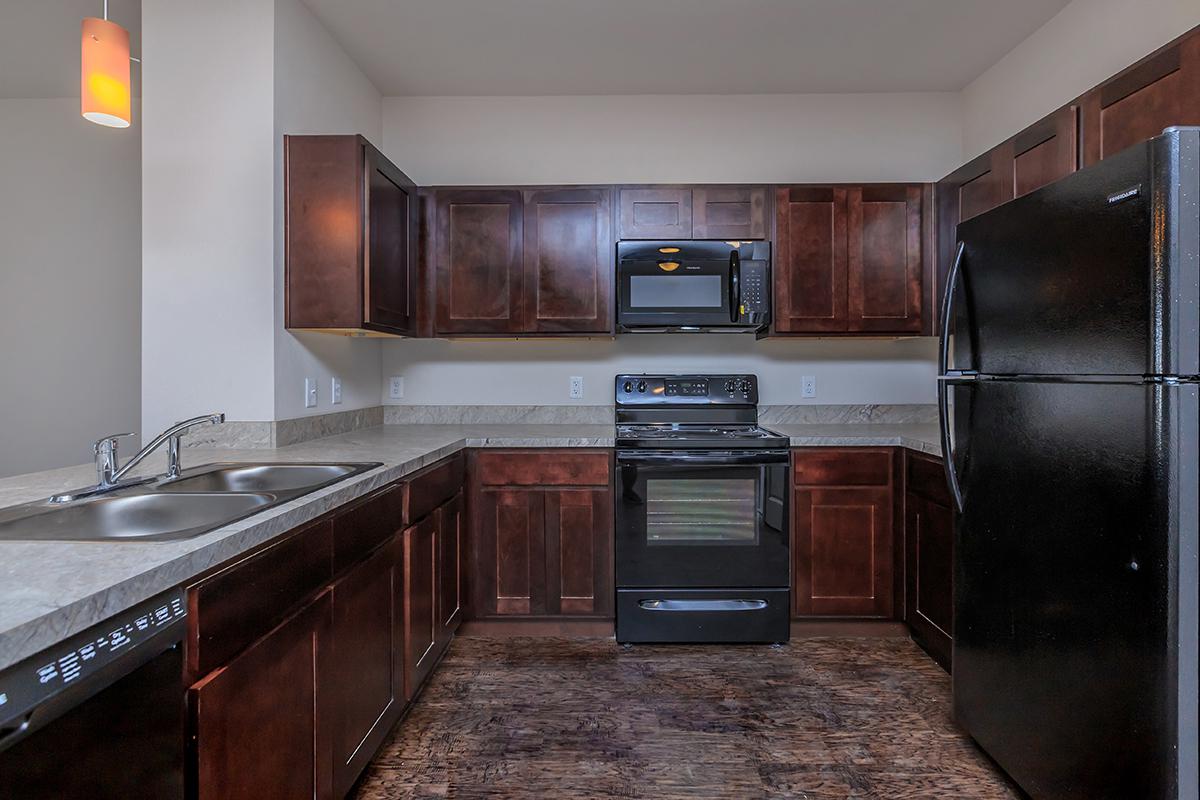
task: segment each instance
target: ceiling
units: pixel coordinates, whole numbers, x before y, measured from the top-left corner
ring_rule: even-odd
[[[102,17],[103,0],[0,0],[0,98],[78,97],[80,88],[80,50],[81,22],[84,17]],[[131,31],[131,54],[137,56],[141,53],[140,38],[141,0],[109,0],[109,19]],[[136,95],[138,65],[133,66],[133,88]]]
[[[961,89],[1064,7],[1068,0],[669,0],[304,0],[384,95],[696,94],[953,91]]]

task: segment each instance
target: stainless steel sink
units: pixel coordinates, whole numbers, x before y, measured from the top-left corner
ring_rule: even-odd
[[[59,506],[41,513],[0,524],[0,536],[6,539],[45,540],[103,540],[118,539],[148,541],[181,538],[209,530],[277,502],[273,495],[261,493],[239,493],[235,494],[195,493],[191,494],[141,494],[100,497],[75,504]]]
[[[211,464],[185,470],[176,478],[153,479],[98,494],[81,494],[79,499],[56,503],[45,500],[0,510],[0,540],[59,541],[165,541],[194,537],[381,465],[377,463],[285,464]]]
[[[185,471],[180,478],[160,484],[158,490],[164,492],[294,492],[332,483],[355,473],[357,464],[264,464],[260,465],[217,465],[213,468],[195,475],[193,470]]]

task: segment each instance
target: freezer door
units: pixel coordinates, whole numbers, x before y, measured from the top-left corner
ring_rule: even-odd
[[[1197,131],[1193,128],[1145,142],[959,225],[957,234],[964,247],[957,289],[953,297],[954,367],[999,375],[1192,375],[1200,372],[1197,355],[1200,339],[1197,329],[1199,243],[1197,229]]]
[[[1063,798],[1170,798],[1195,796],[1196,632],[1197,387],[1193,385],[982,381],[952,388],[963,507],[956,526],[953,673],[955,720],[1032,796],[1044,800]]]

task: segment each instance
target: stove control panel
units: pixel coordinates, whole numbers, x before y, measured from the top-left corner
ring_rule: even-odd
[[[756,405],[758,400],[756,375],[617,375],[615,383],[615,401],[618,406],[691,405]]]

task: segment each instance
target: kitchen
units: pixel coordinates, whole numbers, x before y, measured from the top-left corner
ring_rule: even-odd
[[[0,797],[696,797],[1193,797],[1196,793],[1196,144],[1200,113],[1200,8],[1181,0],[894,4],[674,2],[175,2],[57,2],[0,5],[4,374],[0,504]],[[88,81],[116,64],[124,102]],[[724,61],[669,41],[716,43]]]

